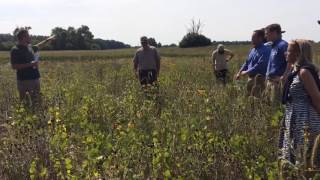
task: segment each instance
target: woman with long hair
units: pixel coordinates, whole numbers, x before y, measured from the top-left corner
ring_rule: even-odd
[[[320,90],[319,70],[312,62],[312,47],[310,42],[306,40],[294,40],[289,43],[287,54],[287,62],[293,64],[293,70],[288,77],[284,90],[283,98],[283,102],[286,106],[285,112],[285,116],[280,133],[280,160],[286,160],[290,162],[294,165],[301,161],[301,156],[306,150],[310,151],[313,145],[313,143],[317,135],[320,134]],[[307,145],[306,142],[310,142]],[[310,164],[306,164],[308,167]]]

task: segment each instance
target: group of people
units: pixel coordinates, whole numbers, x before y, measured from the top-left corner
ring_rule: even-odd
[[[308,127],[311,139],[310,148],[316,136],[320,134],[320,89],[319,70],[312,62],[312,46],[308,40],[293,40],[288,43],[281,38],[284,32],[279,24],[272,24],[262,29],[255,30],[252,35],[252,42],[253,48],[251,49],[247,59],[235,76],[237,80],[244,76],[248,76],[247,89],[247,94],[251,96],[260,97],[265,91],[269,96],[271,100],[280,102],[280,99],[286,105],[285,116],[281,129],[279,147],[281,152],[279,158],[295,164],[296,159],[295,154],[298,148],[302,146],[304,142],[304,130],[307,125]],[[21,100],[25,98],[28,93],[33,101],[39,96],[40,90],[40,74],[38,68],[38,61],[35,53],[41,47],[52,40],[52,37],[34,46],[30,46],[31,42],[30,36],[27,30],[22,30],[17,33],[18,44],[11,51],[11,60],[12,68],[16,70],[17,74],[17,85]],[[160,56],[158,50],[154,47],[150,46],[147,37],[141,37],[141,43],[142,47],[137,50],[133,60],[133,68],[136,76],[139,80],[141,85],[152,84],[156,83],[160,72]],[[212,58],[214,66],[214,72],[217,79],[225,85],[228,72],[228,68],[227,63],[234,57],[234,53],[227,49],[222,45],[218,45],[217,49],[213,51]]]
[[[248,76],[247,89],[247,94],[252,96],[259,97],[265,91],[270,91],[272,99],[273,100],[281,98],[280,91],[281,93],[280,86],[281,82],[286,78],[286,76],[291,69],[291,65],[287,63],[286,58],[286,54],[288,46],[288,43],[282,39],[282,33],[285,32],[281,30],[281,26],[278,24],[271,24],[265,28],[259,29],[254,31],[251,38],[252,43],[253,47],[250,51],[247,59],[241,67],[239,71],[235,76],[235,79],[238,80],[244,76]],[[229,61],[235,56],[230,50],[225,49],[223,45],[218,45],[217,50],[213,51],[212,58],[214,66],[214,70],[217,79],[222,81],[225,85],[228,71],[227,62]]]
[[[251,49],[247,59],[234,78],[237,80],[244,76],[248,76],[247,87],[247,95],[250,96],[260,97],[264,95],[271,101],[276,103],[281,102],[286,105],[284,118],[281,124],[279,144],[280,155],[279,156],[280,161],[294,164],[300,160],[296,157],[303,147],[305,142],[310,142],[307,146],[310,153],[315,140],[320,133],[320,89],[319,70],[313,63],[313,58],[312,45],[310,41],[301,39],[293,40],[288,43],[281,38],[284,32],[279,24],[271,24],[264,28],[254,31],[252,35],[252,42],[253,48]],[[212,57],[216,78],[226,84],[226,75],[228,71],[227,63],[235,55],[229,50],[224,49],[223,45],[218,45],[217,49],[213,52]],[[306,166],[311,167],[311,162],[310,160]],[[308,139],[306,139],[305,133],[309,134]],[[320,167],[320,156],[318,157],[319,162],[318,167]]]

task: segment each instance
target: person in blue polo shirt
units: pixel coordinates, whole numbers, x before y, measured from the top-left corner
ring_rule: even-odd
[[[282,33],[286,32],[281,30],[281,26],[278,24],[271,24],[265,28],[266,37],[269,42],[271,42],[271,52],[270,56],[266,75],[267,79],[267,92],[269,96],[271,102],[275,102],[280,101],[282,89],[281,91],[281,80],[284,79],[290,70],[289,65],[286,60],[286,52],[288,47],[288,43],[282,39]]]
[[[253,48],[251,49],[247,59],[245,63],[244,63],[239,71],[236,76],[236,80],[239,80],[241,76],[245,76],[246,75],[248,76],[247,89],[247,95],[250,96],[260,97],[262,93],[265,88],[265,79],[270,53],[271,48],[268,46],[264,45],[265,41],[265,34],[264,29],[259,29],[261,30],[255,30],[252,35],[252,40]]]

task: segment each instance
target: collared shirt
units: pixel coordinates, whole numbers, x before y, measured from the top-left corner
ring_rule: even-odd
[[[136,53],[134,57],[133,61],[138,64],[138,70],[157,70],[157,61],[160,61],[160,56],[156,48],[152,46],[149,46],[151,47],[146,49],[142,48],[139,48]]]
[[[227,58],[231,56],[232,54],[232,52],[230,50],[226,49],[224,49],[224,53],[222,54],[219,53],[218,50],[213,51],[212,56],[212,58],[215,70],[218,71],[222,70],[226,70],[228,69],[227,62]]]
[[[260,45],[254,48],[252,48],[245,63],[242,66],[240,70],[241,71],[248,71],[249,76],[254,76],[258,74],[260,74],[264,76],[266,75],[268,63],[270,55],[271,49],[270,47],[263,44]]]
[[[13,47],[11,51],[11,64],[25,64],[30,63],[35,60],[34,57],[34,53],[32,47],[29,47],[21,45],[17,45]],[[20,69],[16,71],[17,76],[17,80],[23,81],[24,80],[35,80],[40,78],[40,74],[38,68],[28,67],[29,68]]]
[[[267,77],[273,78],[274,77],[278,77],[283,75],[287,67],[287,63],[285,53],[286,52],[288,47],[288,43],[285,41],[281,39],[277,40],[278,41],[273,42],[270,56],[268,66],[267,73]]]

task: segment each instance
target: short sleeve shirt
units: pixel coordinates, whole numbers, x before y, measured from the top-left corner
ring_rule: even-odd
[[[33,49],[36,49],[36,47],[31,47],[20,45],[15,45],[11,50],[11,54],[10,52],[11,58],[11,64],[24,64],[31,63],[34,59],[34,54]],[[39,79],[40,77],[40,73],[38,69],[37,68],[29,67],[28,68],[22,69],[16,71],[17,79],[18,80],[22,81],[23,80],[32,80]]]
[[[156,48],[151,46],[149,47],[151,48],[145,49],[141,48],[137,50],[137,51],[134,57],[133,61],[138,64],[138,70],[156,70],[157,68],[156,62],[160,60],[161,59],[159,54]]]
[[[228,68],[227,63],[227,57],[233,54],[232,53],[230,50],[225,49],[223,54],[218,53],[218,51],[216,50],[212,53],[212,57],[214,65],[216,71],[225,70],[229,69]]]

